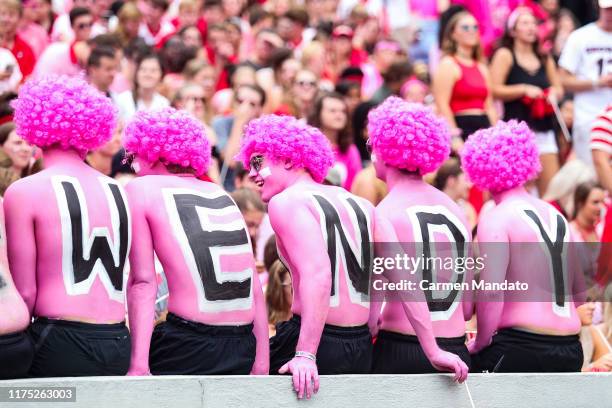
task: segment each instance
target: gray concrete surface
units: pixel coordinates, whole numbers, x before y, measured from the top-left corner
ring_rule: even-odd
[[[15,408],[37,407],[58,408],[122,408],[126,407],[177,408],[223,408],[227,407],[266,408],[298,407],[327,408],[406,408],[471,408],[466,386],[454,383],[449,375],[357,375],[321,376],[321,390],[310,401],[297,401],[289,377],[208,376],[120,377],[60,378],[0,381],[0,387],[76,387],[76,402],[66,403],[51,402],[32,403],[26,402],[12,403],[0,402],[0,407]],[[612,408],[612,374],[471,374],[467,382],[476,408],[494,407],[575,408],[587,407]]]

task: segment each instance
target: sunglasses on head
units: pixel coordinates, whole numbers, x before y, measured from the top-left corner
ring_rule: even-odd
[[[261,155],[256,155],[251,158],[249,162],[249,166],[257,172],[259,172],[261,169],[262,164],[265,158]]]
[[[469,32],[472,31],[477,32],[479,29],[479,25],[477,24],[470,25],[466,24],[460,26],[461,30],[465,32]]]

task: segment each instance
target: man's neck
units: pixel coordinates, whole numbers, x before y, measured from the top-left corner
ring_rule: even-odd
[[[387,166],[386,171],[386,181],[389,191],[404,186],[409,186],[413,188],[425,185],[425,183],[422,178],[419,174],[409,172],[399,169],[392,167]]]
[[[596,24],[600,29],[608,33],[612,33],[612,26],[606,26],[603,20],[602,21],[601,19],[597,21]]]
[[[5,32],[7,33],[0,34],[0,46],[9,49],[9,50],[13,48],[16,36],[16,32]]]
[[[83,159],[76,150],[72,149],[64,150],[60,148],[56,147],[45,149],[43,151],[43,157],[45,168],[60,165],[70,164],[74,164],[78,163],[84,165]]]
[[[523,185],[504,191],[492,193],[493,198],[496,204],[498,204],[507,199],[514,197],[529,196]]]

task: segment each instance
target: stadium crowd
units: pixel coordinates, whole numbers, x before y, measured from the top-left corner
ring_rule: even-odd
[[[82,78],[112,101],[119,115],[112,140],[86,154],[86,164],[125,185],[135,177],[122,136],[126,125],[140,112],[153,112],[170,106],[200,121],[212,150],[212,165],[199,179],[219,185],[230,194],[246,222],[267,307],[270,338],[275,334],[277,324],[291,319],[292,277],[279,257],[273,228],[258,186],[239,156],[246,126],[266,114],[289,115],[320,130],[332,144],[334,164],[322,183],[341,187],[377,206],[388,193],[388,186],[377,178],[368,141],[368,114],[391,96],[430,107],[450,128],[451,154],[438,170],[425,175],[426,181],[445,194],[462,209],[474,236],[484,215],[494,206],[490,192],[473,185],[461,164],[461,153],[470,134],[511,119],[525,122],[534,133],[542,171],[526,185],[530,194],[551,203],[568,220],[574,238],[589,245],[587,279],[592,285],[592,300],[579,308],[582,325],[583,371],[612,371],[612,296],[611,292],[612,252],[607,244],[612,238],[612,143],[612,0],[134,0],[0,0],[0,195],[14,182],[45,168],[45,155],[17,134],[11,104],[26,81],[54,75]],[[165,321],[167,314],[168,286],[161,263],[157,262],[156,321]]]

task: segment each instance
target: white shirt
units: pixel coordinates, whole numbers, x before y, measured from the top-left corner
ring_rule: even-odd
[[[10,50],[4,48],[0,48],[0,72],[7,72],[7,68],[11,66],[12,73],[10,77],[3,81],[0,81],[0,94],[8,92],[16,92],[19,84],[22,78],[22,74],[19,67],[18,63],[13,54]]]
[[[558,65],[573,74],[577,79],[594,81],[603,75],[612,74],[612,33],[604,31],[593,22],[571,33],[562,52]],[[576,93],[574,99],[574,122],[578,127],[591,125],[596,116],[602,112],[612,99],[612,88],[602,88]]]
[[[117,95],[114,99],[116,105],[119,111],[119,116],[125,124],[137,111],[146,110],[152,110],[161,109],[170,105],[168,99],[157,93],[155,93],[150,106],[146,106],[142,100],[138,100],[135,104],[132,91],[126,91]]]

